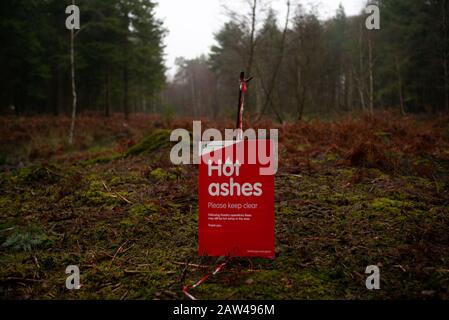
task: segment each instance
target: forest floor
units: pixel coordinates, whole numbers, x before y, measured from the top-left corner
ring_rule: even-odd
[[[191,129],[190,120],[163,121],[155,117],[135,115],[126,123],[119,114],[107,119],[94,115],[84,115],[78,118],[75,147],[66,144],[69,119],[49,117],[0,118],[0,299],[185,299],[181,286],[194,283],[217,266],[217,259],[197,257],[197,225],[198,221],[197,166],[173,166],[169,159],[169,129],[180,127]],[[276,258],[272,260],[235,258],[219,273],[191,292],[197,299],[449,299],[449,118],[399,117],[388,112],[372,117],[343,118],[329,122],[311,121],[275,126],[280,129],[280,169],[276,177]],[[65,289],[65,267],[78,264],[81,271],[81,289],[72,291]],[[379,265],[381,272],[381,290],[369,291],[365,286],[367,265]],[[203,127],[231,128],[230,123],[205,121]],[[260,123],[256,127],[267,128],[271,123]]]

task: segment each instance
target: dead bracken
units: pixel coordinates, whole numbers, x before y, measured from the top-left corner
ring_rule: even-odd
[[[325,123],[316,120],[280,125],[280,163],[276,181],[276,257],[273,261],[260,259],[235,259],[218,275],[195,290],[195,296],[202,299],[448,299],[449,227],[449,119],[396,118],[393,114],[346,119]],[[197,256],[197,166],[173,166],[170,161],[169,130],[159,131],[154,127],[152,118],[143,115],[130,118],[129,127],[140,128],[132,133],[114,123],[118,119],[80,118],[78,125],[88,135],[118,137],[100,147],[93,142],[69,148],[61,140],[60,151],[51,154],[35,152],[31,160],[22,150],[26,143],[28,150],[40,150],[39,142],[48,139],[22,140],[8,147],[17,151],[9,154],[0,176],[0,296],[5,299],[121,299],[183,299],[182,283],[193,283],[221,263],[215,259]],[[60,136],[56,118],[36,117],[16,122],[14,129],[1,125],[6,119],[0,118],[0,138],[16,134]],[[72,292],[64,289],[64,268],[70,264],[80,265],[82,290]],[[383,291],[366,291],[364,269],[369,265],[381,265]],[[184,127],[189,130],[190,121],[180,119],[172,123],[173,128]],[[218,122],[209,125],[225,129],[230,124]],[[32,122],[35,131],[20,126]],[[155,146],[145,137],[157,137]],[[108,157],[108,161],[88,161]]]

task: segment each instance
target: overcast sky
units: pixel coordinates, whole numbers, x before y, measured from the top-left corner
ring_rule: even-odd
[[[207,54],[210,48],[214,43],[214,35],[228,19],[225,14],[224,4],[233,9],[243,8],[248,9],[243,5],[245,0],[157,0],[158,4],[157,13],[158,18],[162,20],[166,29],[168,29],[168,34],[165,40],[165,44],[166,64],[169,69],[169,75],[173,75],[174,71],[174,62],[176,57],[195,58],[202,54]],[[296,0],[307,7],[316,5],[321,18],[333,16],[340,2],[342,3],[348,15],[357,14],[362,10],[365,0]],[[285,15],[285,0],[273,0],[273,8],[282,15]]]

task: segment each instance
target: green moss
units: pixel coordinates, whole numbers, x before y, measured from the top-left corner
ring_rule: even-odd
[[[338,155],[333,153],[330,153],[326,154],[326,156],[325,161],[328,162],[333,162],[337,161],[339,157],[338,156]]]
[[[170,180],[176,180],[178,177],[178,173],[171,169],[167,170],[165,170],[161,168],[159,168],[152,170],[149,174],[149,178],[153,180],[159,181]]]
[[[349,180],[353,178],[357,170],[358,169],[352,168],[344,168],[337,171],[340,176],[345,179]]]
[[[90,153],[100,153],[109,151],[109,148],[106,147],[101,145],[94,145],[87,149],[89,150],[86,150]]]
[[[34,165],[32,166],[24,167],[17,172],[14,176],[13,182],[31,184],[40,184],[38,185],[47,184],[53,184],[59,181],[63,176],[60,169],[54,166],[50,165],[46,166],[38,165]]]
[[[276,204],[276,213],[280,215],[290,216],[299,214],[299,210],[293,207],[281,204],[280,205]]]
[[[171,132],[168,130],[157,130],[152,134],[148,137],[143,140],[132,147],[125,153],[125,157],[151,154],[151,153],[164,148],[171,144],[170,140],[170,136]]]
[[[149,219],[153,217],[158,218],[158,217],[153,215],[160,213],[160,208],[156,204],[152,203],[148,203],[144,204],[139,204],[135,205],[129,210],[129,214],[121,221],[121,225],[125,227],[132,227],[144,223],[150,223],[155,220],[155,219]],[[144,219],[148,220],[145,222]]]
[[[6,196],[0,196],[0,209],[5,210],[11,206],[12,204],[12,202],[10,198]]]
[[[297,152],[304,152],[311,147],[309,146],[311,145],[302,144],[298,144],[294,146],[294,147]]]
[[[287,273],[283,270],[259,270],[259,272],[249,274],[242,272],[235,278],[231,282],[227,273],[238,273],[237,270],[225,270],[219,273],[212,279],[201,286],[192,290],[191,294],[200,299],[225,299],[230,297],[236,299],[244,297],[244,299],[265,300],[302,299],[331,299],[338,295],[338,282],[332,279],[327,273],[322,271],[318,272],[303,270],[291,273]]]
[[[382,140],[384,143],[389,144],[391,142],[392,134],[387,132],[376,132],[374,135]]]
[[[294,283],[295,287],[301,288],[300,299],[311,299],[315,300],[319,299],[323,300],[328,299],[332,299],[340,294],[337,289],[339,286],[338,281],[336,281],[331,277],[330,273],[333,273],[333,270],[320,270],[316,271],[306,271],[297,273],[292,276]],[[338,279],[341,280],[340,276]]]
[[[377,211],[384,212],[400,213],[402,209],[411,208],[415,205],[411,202],[410,202],[395,200],[387,198],[377,198],[373,200],[372,204],[372,208]]]
[[[139,205],[141,204],[133,206],[130,210],[130,213],[132,217],[142,217],[151,215],[159,212],[160,211],[157,205],[156,205],[152,203],[148,203],[150,204]]]
[[[104,186],[102,182],[96,180],[92,180],[90,184],[86,191],[82,191],[81,196],[81,201],[86,204],[97,205],[119,205],[123,200],[118,196],[120,195],[125,198],[130,195],[125,192],[116,193],[107,191]]]
[[[113,186],[117,186],[121,184],[122,184],[122,179],[119,177],[113,177],[110,182],[110,185]]]
[[[161,180],[165,179],[166,175],[167,175],[165,171],[163,169],[159,168],[156,169],[151,171],[149,175],[149,177],[157,180]]]
[[[122,219],[120,223],[121,225],[122,226],[126,228],[130,228],[134,226],[136,223],[133,219],[129,218],[124,218],[126,219]]]
[[[119,153],[115,153],[109,156],[105,156],[99,157],[92,159],[87,160],[82,162],[81,164],[84,165],[90,165],[103,164],[111,162],[115,160],[117,160],[123,157],[123,155]]]

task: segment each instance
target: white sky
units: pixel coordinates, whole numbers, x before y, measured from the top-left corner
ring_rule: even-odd
[[[233,10],[241,8],[246,12],[247,10],[244,0],[157,0],[158,4],[157,11],[157,17],[164,22],[164,27],[169,30],[165,40],[165,55],[166,64],[169,69],[168,74],[173,75],[175,71],[174,64],[176,57],[184,57],[190,59],[197,57],[202,54],[208,54],[210,48],[214,43],[214,35],[223,25],[228,19],[225,14],[224,4]],[[357,14],[362,10],[365,0],[296,0],[307,8],[316,5],[321,18],[331,17],[334,13],[341,2],[345,8],[347,15]],[[281,14],[280,19],[285,15],[286,0],[272,0],[273,8]]]

